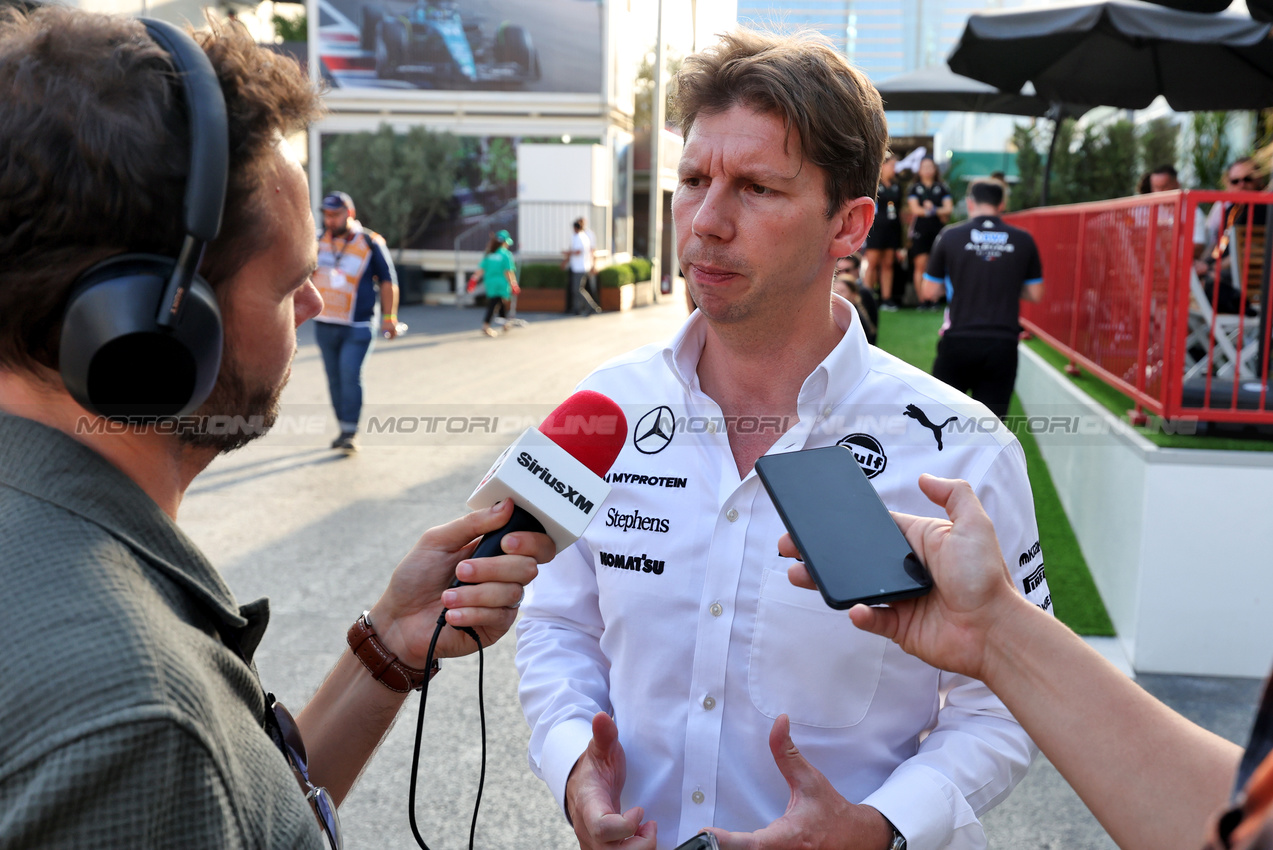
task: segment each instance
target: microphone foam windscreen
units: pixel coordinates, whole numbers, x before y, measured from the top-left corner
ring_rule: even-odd
[[[627,435],[626,419],[620,406],[607,396],[590,390],[575,392],[553,411],[538,428],[542,433],[600,477],[604,477],[622,449]]]

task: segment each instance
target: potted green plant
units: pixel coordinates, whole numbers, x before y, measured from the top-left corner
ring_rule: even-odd
[[[610,266],[600,271],[598,278],[601,297],[600,305],[604,311],[618,311],[651,304],[654,300],[653,284],[650,280],[651,274],[651,263],[643,258],[637,258],[629,262]]]
[[[517,298],[517,308],[519,312],[552,312],[561,313],[565,311],[566,299],[567,274],[558,264],[548,263],[527,263],[521,267],[519,283],[521,291]]]

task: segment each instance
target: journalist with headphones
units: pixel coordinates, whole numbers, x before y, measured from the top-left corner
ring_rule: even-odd
[[[0,658],[0,845],[28,847],[340,847],[338,808],[409,693],[437,671],[423,669],[437,619],[473,630],[487,646],[510,628],[524,586],[554,551],[547,535],[510,534],[500,557],[464,560],[468,543],[507,520],[510,502],[430,530],[396,568],[384,593],[366,613],[350,612],[349,645],[309,703],[294,716],[271,696],[251,660],[268,623],[268,600],[239,605],[223,578],[175,524],[184,491],[213,458],[262,434],[273,420],[296,347],[296,327],[322,309],[311,279],[315,266],[314,226],[304,174],[280,140],[317,116],[320,101],[294,62],[262,49],[235,24],[191,35],[169,24],[50,7],[0,13],[0,360],[0,624],[12,645]],[[457,629],[443,629],[436,656],[468,654],[477,646]],[[201,425],[219,415],[262,425],[235,433]]]

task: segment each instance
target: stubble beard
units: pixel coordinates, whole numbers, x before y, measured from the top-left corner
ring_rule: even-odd
[[[223,361],[217,380],[209,397],[194,414],[206,423],[215,417],[229,423],[231,427],[214,429],[208,428],[179,432],[178,437],[183,446],[192,449],[213,449],[219,455],[239,449],[268,432],[276,422],[280,412],[281,393],[287,381],[287,374],[273,387],[249,385],[233,356],[227,356]]]

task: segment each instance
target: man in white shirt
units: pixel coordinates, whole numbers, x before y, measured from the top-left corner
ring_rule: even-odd
[[[994,521],[1015,582],[1033,603],[1050,608],[1023,453],[990,411],[929,376],[868,345],[852,306],[829,291],[837,258],[857,251],[870,228],[887,133],[879,94],[825,42],[738,32],[684,63],[676,88],[685,142],[673,206],[680,264],[698,308],[672,342],[645,347],[603,365],[581,385],[610,395],[624,407],[632,433],[609,475],[613,490],[586,535],[542,570],[523,607],[518,650],[522,703],[531,727],[530,761],[570,818],[582,848],[672,848],[710,825],[724,848],[981,848],[987,844],[977,816],[1004,798],[1024,774],[1035,751],[1026,734],[981,682],[932,669],[827,607],[817,593],[791,586],[776,543],[784,528],[752,468],[759,455],[839,444],[849,447],[890,509],[932,515],[935,509],[917,487],[920,472],[969,479]]]
[[[594,247],[583,225],[583,218],[572,222],[573,232],[570,250],[566,252],[565,265],[569,269],[568,312],[590,314],[603,312],[588,289],[589,275],[593,265]]]

